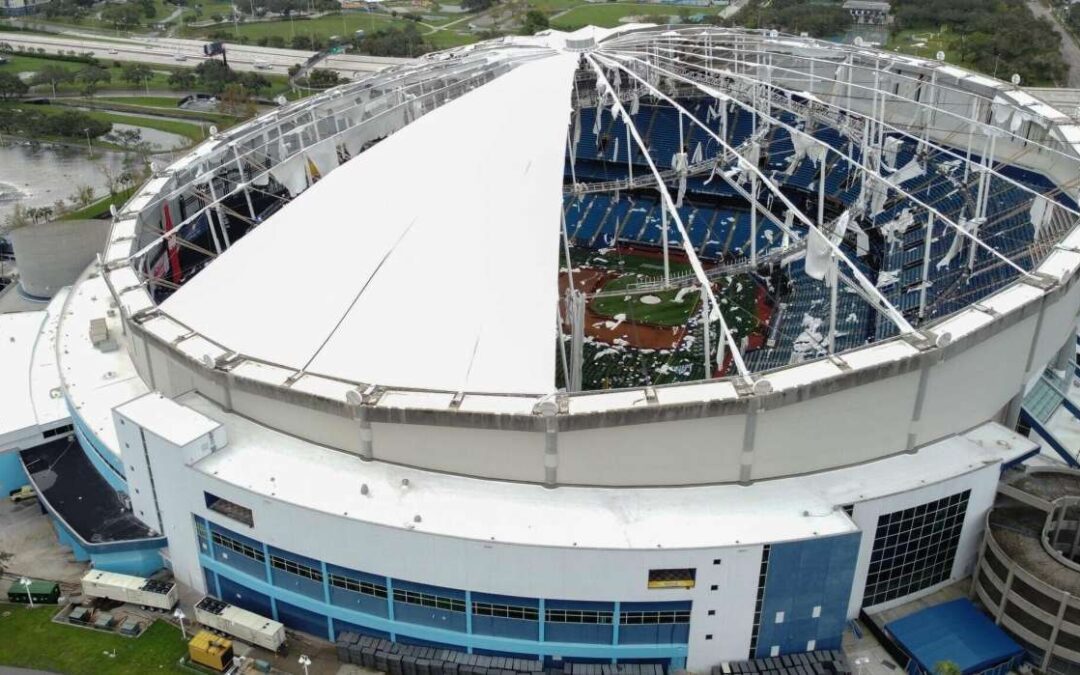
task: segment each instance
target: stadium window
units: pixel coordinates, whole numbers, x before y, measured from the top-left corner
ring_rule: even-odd
[[[690,620],[690,610],[660,610],[658,611],[632,611],[620,613],[620,625],[650,625],[673,624],[688,624]]]
[[[322,583],[323,577],[321,571],[311,567],[283,557],[281,556],[271,555],[271,566],[276,569],[287,572],[294,575],[309,579],[318,583]]]
[[[487,616],[497,618],[513,619],[531,621],[538,621],[539,615],[537,608],[520,606],[478,602],[472,602],[473,614],[479,616]]]
[[[345,590],[378,598],[387,598],[387,590],[386,586],[367,581],[363,581],[340,575],[331,574],[329,580],[331,585]]]
[[[899,598],[950,579],[971,491],[964,491],[947,497],[910,508],[879,516],[875,534],[862,606],[868,607]]]
[[[254,527],[253,510],[234,503],[230,501],[207,492],[204,492],[205,506],[211,510],[250,527]]]
[[[613,612],[609,611],[565,609],[547,609],[545,612],[545,621],[551,623],[592,624],[611,624],[613,621]]]
[[[442,597],[420,592],[397,589],[394,589],[393,594],[394,602],[414,605],[455,612],[466,612],[466,607],[464,601],[459,599]]]
[[[265,561],[265,555],[262,550],[257,549],[249,545],[216,532],[212,532],[212,540],[215,547],[220,547],[240,554],[251,559],[261,563]]]
[[[649,570],[648,581],[648,589],[681,588],[693,588],[695,585],[696,573],[696,569],[690,568],[682,568],[678,569],[653,569]]]

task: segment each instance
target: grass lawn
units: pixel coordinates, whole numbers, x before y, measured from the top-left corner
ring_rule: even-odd
[[[157,117],[122,114],[101,110],[79,110],[83,113],[99,121],[144,127],[175,134],[185,137],[195,144],[205,139],[204,129],[197,124]],[[34,110],[46,115],[54,115],[72,109],[68,106],[58,105],[33,106]],[[6,107],[11,104],[2,104]]]
[[[699,293],[691,292],[676,302],[678,291],[664,291],[626,295],[608,296],[594,298],[590,304],[592,311],[609,318],[621,314],[625,315],[627,320],[659,326],[683,326],[697,307],[700,299]],[[603,286],[603,291],[617,291],[637,281],[635,276],[629,275],[614,279]]]
[[[480,39],[475,35],[468,33],[459,33],[452,29],[442,30],[424,35],[424,38],[438,49],[441,50],[473,43]]]
[[[45,670],[70,675],[145,675],[151,673],[189,673],[176,664],[187,651],[178,629],[161,621],[156,622],[141,636],[135,639],[52,623],[51,618],[57,611],[56,606],[40,607],[30,610],[23,606],[0,604],[0,664]],[[115,658],[104,655],[115,650]]]
[[[86,68],[88,64],[70,61],[52,59],[42,56],[29,56],[17,54],[5,54],[8,62],[0,66],[0,72],[9,72],[14,74],[38,72],[47,65],[55,65],[74,73]],[[99,64],[110,72],[111,81],[99,84],[99,89],[127,90],[140,91],[147,87],[142,84],[133,84],[122,79],[123,63],[105,59],[99,59]],[[171,71],[156,69],[148,85],[152,89],[168,89],[167,81]],[[64,83],[57,86],[57,93],[77,92],[80,88],[77,83]],[[47,84],[31,88],[34,93],[51,93],[51,87]]]
[[[110,204],[115,204],[119,207],[128,201],[134,194],[138,190],[138,186],[134,186],[122,191],[114,197],[110,196],[105,197],[94,202],[85,207],[64,214],[60,219],[63,220],[82,220],[98,218],[106,214],[109,210]]]
[[[960,37],[950,32],[946,27],[939,31],[927,30],[908,30],[900,31],[890,36],[889,41],[882,47],[887,50],[930,59],[935,59],[938,51],[943,51],[945,55],[945,61],[951,64],[974,69],[974,65],[961,59]]]
[[[317,36],[326,39],[332,36],[349,37],[359,28],[367,31],[392,25],[404,25],[405,20],[395,19],[387,14],[363,12],[355,12],[321,17],[314,19],[284,19],[243,23],[236,26],[226,23],[192,29],[186,31],[198,35],[206,35],[218,31],[223,31],[234,37],[247,36],[254,44],[260,37],[281,36],[287,41],[295,35]]]
[[[170,109],[176,109],[180,99],[179,97],[158,96],[116,96],[114,97],[95,97],[97,101],[102,102],[117,103],[127,105]]]
[[[658,15],[666,16],[684,13],[688,15],[703,14],[715,14],[724,8],[679,7],[671,5],[620,3],[596,3],[577,6],[552,21],[552,27],[564,30],[572,30],[589,25],[604,27],[617,27],[624,17],[633,16]],[[540,2],[548,2],[552,0],[540,0]]]

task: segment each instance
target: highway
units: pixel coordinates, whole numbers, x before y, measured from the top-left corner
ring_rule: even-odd
[[[14,32],[0,34],[0,41],[33,49],[43,48],[48,53],[66,52],[72,50],[82,53],[91,52],[96,58],[160,65],[193,67],[206,58],[202,53],[206,41],[174,38],[155,38],[145,37],[96,39],[83,36],[26,34]],[[226,44],[226,54],[230,66],[237,71],[255,71],[286,76],[289,66],[304,62],[316,53],[309,51],[242,45]],[[341,75],[351,79],[401,63],[407,63],[408,59],[354,55],[333,55],[320,62],[319,67],[335,70]]]

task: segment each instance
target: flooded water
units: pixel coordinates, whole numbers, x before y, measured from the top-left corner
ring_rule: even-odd
[[[147,142],[155,152],[172,150],[180,148],[189,144],[189,140],[185,137],[181,135],[149,128],[113,122],[113,131],[125,131],[136,130],[140,131],[142,141]]]
[[[78,186],[88,185],[94,188],[95,195],[107,195],[106,182],[102,168],[119,173],[123,164],[123,155],[118,153],[94,151],[93,158],[89,157],[86,149],[37,147],[19,144],[2,144],[0,148],[0,223],[4,222],[17,202],[26,207],[51,206],[55,201],[73,196]]]

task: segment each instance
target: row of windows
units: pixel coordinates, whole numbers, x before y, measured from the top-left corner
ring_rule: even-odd
[[[463,600],[438,596],[419,592],[394,589],[393,594],[394,601],[409,604],[440,609],[448,611],[459,612],[465,612],[465,603]]]
[[[553,623],[600,624],[611,624],[613,619],[613,612],[608,611],[562,609],[547,609],[545,615],[546,622]]]
[[[265,556],[262,550],[261,550],[239,541],[223,535],[215,531],[212,538],[215,547],[221,547],[238,553],[259,562],[265,562]]]
[[[322,583],[323,577],[321,571],[280,556],[271,555],[271,566],[277,569],[299,576],[306,578],[318,583]]]
[[[473,614],[480,616],[489,616],[498,618],[515,619],[531,621],[539,621],[539,613],[537,609],[532,607],[528,607],[478,602],[472,602]]]
[[[690,620],[690,610],[672,610],[670,611],[632,611],[620,613],[620,624],[625,625],[644,625],[667,624],[688,624]]]
[[[387,598],[387,590],[386,586],[367,581],[362,581],[339,575],[331,574],[329,578],[331,585],[349,591],[380,598]]]

